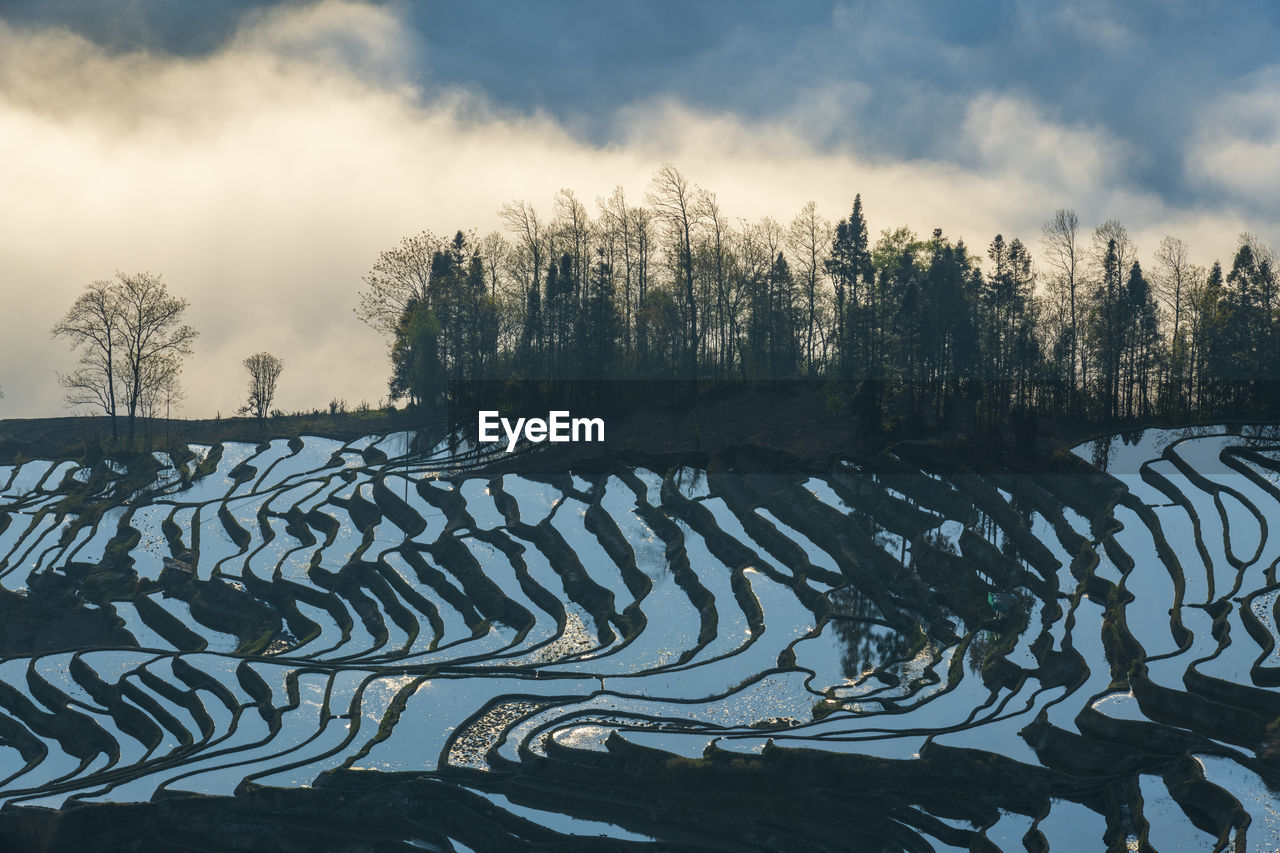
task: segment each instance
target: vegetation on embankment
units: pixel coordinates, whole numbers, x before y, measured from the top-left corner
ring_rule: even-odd
[[[922,427],[904,413],[869,426],[855,413],[839,384],[823,382],[720,383],[658,399],[646,395],[607,413],[604,449],[598,444],[538,445],[543,452],[499,461],[497,465],[532,470],[562,469],[613,454],[701,460],[727,449],[750,446],[810,461],[839,456],[872,457],[903,442],[926,449],[935,462],[980,468],[993,459],[1034,470],[1044,464],[1044,460],[1093,437],[1157,427],[1182,427],[1191,423],[1153,416],[1109,422],[1078,418],[1039,418],[980,425],[958,414],[945,426]],[[107,456],[121,460],[150,458],[150,450],[168,450],[181,462],[188,444],[215,445],[223,441],[255,442],[312,435],[344,440],[402,430],[427,429],[433,442],[447,433],[446,418],[430,418],[412,409],[362,408],[351,411],[314,412],[275,416],[261,422],[251,418],[176,419],[149,424],[150,445],[134,453],[109,445],[110,427],[106,417],[76,417],[0,420],[0,465],[36,459],[74,459],[92,464]],[[474,432],[474,418],[455,411],[454,417],[461,429]],[[574,414],[596,415],[594,410],[585,407]]]
[[[104,416],[19,419],[0,420],[0,465],[36,459],[82,459],[92,462],[106,455],[118,458],[149,454],[151,450],[165,451],[191,444],[214,444],[225,441],[260,442],[265,440],[313,435],[349,440],[370,434],[417,428],[423,424],[416,413],[393,409],[366,408],[350,411],[301,413],[271,417],[263,423],[248,417],[201,419],[156,419],[145,427],[151,438],[136,454],[125,449],[111,447],[109,419]]]

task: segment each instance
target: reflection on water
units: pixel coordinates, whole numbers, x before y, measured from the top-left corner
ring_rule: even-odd
[[[1275,428],[1204,428],[1108,436],[1075,449],[1083,464],[1054,473],[940,473],[905,452],[884,471],[842,462],[823,473],[782,471],[746,454],[726,468],[636,467],[543,476],[477,474],[493,458],[457,438],[411,455],[408,435],[198,448],[220,459],[204,477],[165,475],[150,496],[127,504],[104,492],[94,513],[79,513],[42,461],[0,469],[0,583],[23,600],[57,600],[69,621],[56,631],[27,614],[38,648],[14,648],[0,668],[0,798],[11,804],[149,799],[160,790],[229,794],[247,782],[302,787],[334,767],[468,773],[492,806],[568,835],[600,832],[642,843],[659,835],[620,828],[606,805],[583,793],[571,818],[496,790],[515,768],[602,766],[631,747],[690,760],[724,751],[766,762],[789,750],[901,760],[925,781],[936,777],[937,744],[1009,761],[1003,776],[982,788],[963,822],[905,795],[888,809],[906,832],[935,847],[968,847],[974,835],[1015,848],[1043,838],[1054,849],[1090,849],[1110,837],[1154,846],[1238,839],[1256,849],[1275,847],[1276,713],[1279,540],[1265,524],[1280,515],[1280,449]],[[1183,810],[1191,790],[1215,805],[1190,817]]]

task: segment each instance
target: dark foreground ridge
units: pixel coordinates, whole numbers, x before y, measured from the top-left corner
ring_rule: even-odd
[[[578,457],[538,450],[510,454],[403,433],[346,440],[310,437],[192,447],[131,464],[34,461],[0,468],[0,847],[27,850],[900,850],[1265,849],[1280,837],[1275,811],[1280,724],[1276,543],[1266,524],[1280,512],[1280,442],[1264,429],[1148,431],[1136,442],[1106,439],[1079,451],[965,453],[932,439],[831,456],[748,442],[785,427],[783,417],[742,413],[737,432],[699,451],[616,429],[621,445]]]

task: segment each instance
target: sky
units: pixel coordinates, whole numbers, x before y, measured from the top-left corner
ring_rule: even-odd
[[[948,3],[686,0],[407,2],[173,2],[169,0],[0,0],[0,391],[0,417],[56,416],[67,411],[55,375],[73,368],[75,356],[48,332],[87,284],[119,273],[153,272],[190,303],[188,319],[202,334],[184,372],[187,416],[232,415],[244,398],[243,357],[267,349],[286,361],[276,405],[286,411],[324,407],[332,397],[378,404],[386,397],[386,342],[353,314],[365,275],[381,251],[420,231],[497,230],[501,204],[524,199],[549,216],[556,191],[570,187],[590,208],[617,185],[639,202],[654,172],[666,161],[715,194],[731,220],[770,216],[785,223],[811,199],[830,221],[844,217],[860,192],[872,232],[905,224],[924,235],[936,227],[979,248],[999,232],[1039,248],[1040,225],[1059,207],[1073,208],[1087,229],[1112,217],[1126,224],[1146,264],[1166,233],[1188,241],[1194,262],[1229,261],[1243,230],[1280,246],[1280,6],[1269,2],[1206,4],[1188,0]]]

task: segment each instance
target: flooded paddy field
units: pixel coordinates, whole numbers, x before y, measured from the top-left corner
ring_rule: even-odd
[[[192,448],[201,464],[175,467],[166,455],[150,488],[116,495],[117,466],[33,461],[0,469],[0,835],[101,832],[143,814],[157,841],[194,850],[232,847],[232,833],[277,831],[336,850],[359,838],[366,849],[1083,850],[1280,850],[1280,651],[1277,647],[1280,544],[1280,440],[1264,429],[1156,430],[1084,444],[1040,471],[944,469],[907,449],[871,461],[837,460],[801,469],[747,449],[700,466],[628,461],[550,475],[492,474],[485,454],[462,443],[415,449],[408,433],[343,442],[320,438]]]

